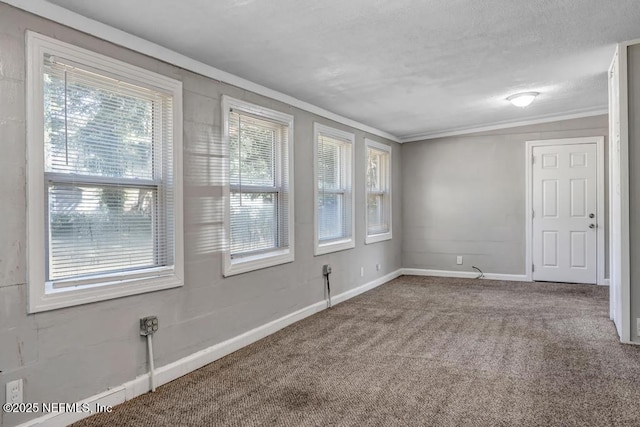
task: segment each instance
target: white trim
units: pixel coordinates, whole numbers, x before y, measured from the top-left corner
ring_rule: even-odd
[[[315,122],[314,121],[313,136],[313,169],[314,207],[313,211],[314,219],[314,255],[321,255],[353,248],[355,247],[355,194],[354,190],[355,152],[355,136],[353,133],[340,130]],[[347,159],[349,163],[345,176],[349,193],[351,214],[351,235],[340,240],[320,243],[318,234],[318,188],[317,184],[318,178],[318,139],[321,133],[322,134],[343,142],[349,147],[350,153]],[[343,168],[347,165],[340,165]]]
[[[619,333],[621,342],[630,343],[632,326],[631,313],[630,243],[630,214],[629,191],[630,187],[629,176],[629,113],[628,90],[628,47],[640,43],[640,39],[618,44],[616,50],[617,58],[613,56],[612,67],[617,59],[618,65],[618,109],[620,124],[619,156],[620,160],[620,168],[617,172],[619,175],[620,213],[613,204],[615,200],[615,192],[610,193],[611,213],[611,222],[615,215],[619,215],[620,225],[620,242],[613,241],[614,229],[610,229],[611,243],[610,274],[612,281],[611,286],[619,288],[619,303],[620,313],[616,313],[620,319],[620,324],[614,320]],[[615,165],[612,158],[610,161],[610,181],[614,182]],[[615,123],[610,123],[610,138],[615,135]],[[620,259],[615,259],[614,254],[619,251]]]
[[[379,286],[397,278],[403,275],[403,269],[399,269],[383,276],[373,280],[365,284],[332,297],[332,303],[335,304],[345,301]]]
[[[396,142],[401,142],[397,137],[389,133],[329,111],[293,97],[223,71],[159,45],[76,13],[62,7],[43,0],[1,0],[5,3],[26,11],[118,45],[196,73],[252,92],[290,105],[337,122]]]
[[[425,276],[459,278],[469,278],[471,279],[478,278],[479,273],[475,271],[458,271],[436,270],[428,269],[406,268],[401,269],[403,275]],[[526,275],[514,274],[484,273],[482,279],[508,281],[530,281]]]
[[[618,60],[618,53],[619,47],[617,46],[609,68],[607,77],[608,89],[609,111],[609,134],[608,138],[609,142],[608,162],[609,182],[609,204],[608,208],[609,216],[609,283],[616,283],[616,263],[614,234],[616,229],[615,222],[620,216],[617,212],[615,199],[616,189],[615,183],[616,181],[614,167],[617,158],[616,149],[617,146],[615,137],[616,133],[614,122],[615,110],[618,108],[614,101],[614,92],[617,99],[619,95],[616,83],[619,76],[616,71]],[[618,291],[619,285],[614,286],[610,286],[609,298],[610,306],[609,313],[610,319],[614,322],[618,335],[621,336],[621,331],[617,315],[620,304]]]
[[[597,218],[600,225],[597,229],[597,280],[596,284],[605,286],[606,245],[605,234],[606,217],[605,190],[605,137],[603,136],[597,140],[597,165],[596,169],[597,177]]]
[[[295,261],[295,226],[294,211],[295,206],[294,193],[294,117],[289,114],[233,98],[223,94],[221,102],[223,128],[222,133],[222,143],[225,160],[225,165],[223,169],[224,179],[223,193],[224,197],[224,228],[223,275],[226,277]],[[260,117],[268,121],[274,121],[287,126],[287,133],[288,181],[286,185],[288,193],[288,248],[278,248],[252,256],[246,256],[231,260],[230,235],[230,201],[229,170],[229,113],[232,108]]]
[[[366,177],[368,165],[365,163],[364,173],[365,173],[365,207],[364,211],[365,219],[365,244],[370,244],[393,239],[392,238],[393,232],[393,194],[392,187],[393,183],[392,178],[393,169],[392,162],[392,146],[385,144],[366,138],[365,139],[365,161],[368,162],[368,154],[367,149],[370,147],[388,153],[388,161],[386,175],[387,180],[388,196],[389,232],[374,234],[369,234],[367,205],[368,189],[366,183]]]
[[[18,425],[18,427],[45,426],[50,427],[62,427],[67,426],[97,413],[97,405],[103,408],[108,407],[113,407],[126,401],[126,389],[125,385],[121,385],[77,402],[78,406],[87,404],[90,412],[84,413],[80,411],[66,412],[53,412],[48,414],[28,421]]]
[[[500,122],[490,125],[478,127],[457,128],[441,131],[406,135],[399,137],[390,133],[337,114],[309,103],[226,72],[149,41],[84,16],[44,0],[0,0],[9,5],[91,35],[131,50],[213,79],[259,94],[342,124],[400,143],[419,141],[449,136],[453,136],[514,127],[607,114],[608,110],[601,106],[578,112],[570,111],[513,122]]]
[[[635,39],[627,41],[620,43],[620,46],[625,46],[623,47],[627,48],[633,45],[640,44],[640,38],[636,39]]]
[[[607,114],[608,110],[601,106],[578,112],[565,112],[514,122],[502,122],[480,127],[454,128],[448,130],[407,135],[399,137],[390,133],[337,114],[309,103],[226,72],[149,41],[74,12],[44,0],[0,0],[9,5],[91,35],[131,50],[213,79],[250,91],[345,125],[400,143],[417,141],[521,126]]]
[[[156,385],[160,386],[183,376],[274,333],[290,325],[327,308],[326,301],[320,301],[232,338],[192,354],[155,370]],[[82,400],[78,403],[88,402],[94,409],[96,403],[113,406],[134,398],[150,391],[149,373],[138,376],[133,380],[104,392]],[[91,413],[53,413],[22,423],[19,427],[35,426],[45,424],[50,427],[65,426],[92,415]],[[390,281],[402,275],[402,268],[386,275],[335,296],[332,300],[334,304],[338,304]]]
[[[629,110],[628,89],[629,85],[628,74],[628,48],[633,44],[637,44],[637,41],[622,44],[619,67],[620,77],[620,88],[619,105],[621,131],[620,132],[620,148],[621,168],[620,191],[622,204],[621,209],[621,276],[622,330],[621,341],[632,342],[631,333],[631,303],[630,242],[630,208],[629,145]]]
[[[28,312],[33,313],[181,286],[184,282],[182,150],[183,119],[182,114],[182,82],[150,71],[28,30],[25,37],[27,49],[27,92],[26,107],[27,129],[27,252],[28,274]],[[108,75],[167,94],[173,98],[173,169],[174,265],[168,269],[149,269],[130,274],[119,273],[104,275],[102,283],[87,283],[83,280],[76,285],[54,290],[45,287],[45,213],[44,154],[43,59],[45,53],[56,55],[93,68]]]
[[[631,342],[631,285],[630,262],[630,203],[629,154],[629,112],[628,89],[628,49],[630,45],[622,44],[619,67],[619,82],[620,94],[619,99],[620,127],[620,169],[621,219],[621,290],[622,314],[621,341]]]
[[[442,131],[430,132],[402,136],[399,138],[401,143],[407,143],[445,137],[464,135],[475,133],[491,131],[538,124],[567,120],[604,115],[608,114],[608,108],[601,106],[584,110],[565,112],[535,117],[528,119],[518,121],[514,121],[494,122],[496,123],[481,126],[454,128]]]
[[[604,284],[605,264],[605,241],[604,237],[605,225],[605,208],[604,197],[605,193],[604,183],[605,179],[604,154],[604,136],[591,137],[572,138],[526,141],[525,156],[525,202],[526,228],[525,243],[525,274],[529,281],[532,281],[533,272],[532,269],[532,249],[533,239],[532,235],[533,209],[532,201],[533,171],[532,164],[534,147],[559,145],[590,144],[596,143],[597,159],[596,171],[597,187],[597,220],[600,225],[597,229],[597,251],[596,284]]]

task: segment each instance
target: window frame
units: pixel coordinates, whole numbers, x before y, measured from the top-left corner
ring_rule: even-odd
[[[314,255],[321,255],[353,248],[355,247],[355,208],[353,186],[354,179],[355,161],[354,151],[355,143],[355,135],[352,133],[333,128],[316,122],[314,122],[313,138],[314,162],[313,173],[314,178],[313,182],[314,190]],[[319,237],[319,215],[318,204],[320,196],[317,183],[319,177],[318,156],[319,140],[320,134],[343,142],[341,149],[346,150],[348,146],[348,164],[340,164],[346,182],[343,189],[335,191],[336,194],[342,194],[349,197],[351,214],[351,232],[349,237],[322,242]]]
[[[384,144],[365,138],[365,166],[364,171],[365,177],[364,181],[365,193],[365,245],[392,239],[392,225],[393,227],[392,217],[392,146]],[[387,161],[385,177],[387,191],[377,192],[370,192],[367,183],[367,177],[369,158],[369,148],[387,153]],[[369,233],[368,196],[373,193],[381,195],[383,202],[383,209],[385,209],[389,219],[389,230],[381,233]]]
[[[295,255],[294,182],[294,116],[234,98],[223,94],[221,103],[223,130],[222,128],[223,144],[223,151],[225,159],[223,192],[224,198],[224,238],[223,261],[223,276],[227,277],[294,261]],[[229,117],[231,110],[237,110],[259,119],[287,127],[287,155],[288,159],[287,168],[288,182],[284,183],[281,176],[275,178],[280,181],[280,188],[286,189],[288,204],[287,209],[288,247],[262,250],[237,257],[233,257],[231,253],[231,201],[230,197],[232,190],[230,182],[229,123]],[[275,160],[280,166],[284,166],[281,152]],[[264,192],[264,187],[254,186],[256,191]],[[278,200],[282,199],[280,193],[286,190],[278,192]],[[272,192],[273,188],[268,186],[269,192]],[[243,185],[243,189],[248,187]]]
[[[27,56],[27,200],[28,312],[34,313],[182,286],[184,282],[182,164],[182,82],[92,51],[27,30],[26,34]],[[173,193],[173,249],[173,264],[168,266],[143,268],[130,271],[123,271],[100,274],[90,277],[46,282],[47,226],[48,209],[45,205],[46,175],[56,175],[45,171],[44,108],[44,54],[61,57],[103,76],[116,79],[162,93],[172,98],[172,109],[173,131],[171,137],[173,174],[162,184],[171,186]],[[71,178],[57,174],[60,182],[69,182]],[[127,179],[115,178],[113,183]],[[103,179],[95,178],[96,184]]]

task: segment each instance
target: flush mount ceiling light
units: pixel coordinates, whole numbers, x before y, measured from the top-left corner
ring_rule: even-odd
[[[539,94],[538,92],[527,92],[523,93],[520,93],[512,95],[505,99],[511,102],[515,106],[523,108],[531,104],[533,101]]]

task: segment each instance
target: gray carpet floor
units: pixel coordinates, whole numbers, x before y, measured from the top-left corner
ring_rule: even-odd
[[[308,318],[149,393],[115,407],[113,412],[95,415],[74,426],[389,426],[640,426],[640,347],[620,344],[612,322],[608,318],[608,288],[594,286],[405,276]]]

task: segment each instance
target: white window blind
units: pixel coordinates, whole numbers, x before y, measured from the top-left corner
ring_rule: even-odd
[[[317,255],[354,247],[353,234],[353,207],[352,176],[353,172],[352,151],[354,135],[316,123],[314,127],[315,143],[315,177],[316,181],[315,196],[316,212],[315,210],[316,237],[315,254]]]
[[[231,259],[262,254],[277,249],[289,248],[290,243],[289,214],[290,195],[289,186],[289,125],[247,112],[231,109],[228,113],[229,160],[229,200],[230,206],[229,221],[230,253]]]
[[[391,232],[391,212],[390,189],[390,147],[367,140],[367,161],[366,180],[367,202],[367,236],[379,235],[383,236]]]
[[[169,266],[174,263],[173,172],[173,107],[171,95],[126,82],[114,77],[54,56],[44,56],[44,168],[46,207],[45,216],[47,234],[46,245],[46,280],[58,286],[75,283],[79,280],[122,272]]]

